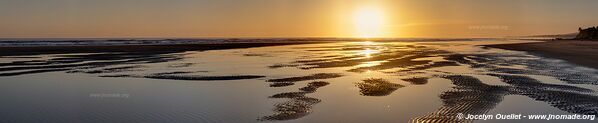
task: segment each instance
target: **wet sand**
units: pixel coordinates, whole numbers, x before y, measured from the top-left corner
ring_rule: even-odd
[[[584,66],[593,68],[598,69],[598,65],[595,60],[598,59],[598,42],[594,41],[581,41],[567,40],[565,41],[551,41],[532,43],[508,44],[487,45],[485,46],[496,48],[511,50],[525,51],[544,56],[566,60],[570,62]]]
[[[474,122],[474,120],[455,119],[459,113],[472,114],[486,114],[499,110],[513,110],[506,113],[538,114],[543,113],[596,115],[598,111],[598,70],[581,68],[561,60],[550,59],[526,53],[480,47],[481,44],[506,43],[500,39],[484,42],[443,42],[424,43],[382,42],[343,42],[209,51],[168,49],[150,52],[119,52],[54,54],[35,56],[14,56],[0,57],[0,88],[1,103],[0,122],[125,122],[262,122],[344,122],[348,121],[361,122]],[[537,110],[516,107],[538,106]],[[114,95],[118,97],[102,97],[89,95]],[[522,99],[511,99],[512,95]],[[504,105],[508,101],[517,103]]]

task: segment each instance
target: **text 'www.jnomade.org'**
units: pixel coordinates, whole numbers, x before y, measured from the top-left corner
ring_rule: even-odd
[[[590,115],[570,114],[563,115],[551,114],[533,114],[529,115],[517,114],[467,114],[459,113],[457,116],[458,119],[473,120],[520,120],[524,119],[535,120],[591,120],[595,120],[595,115]]]

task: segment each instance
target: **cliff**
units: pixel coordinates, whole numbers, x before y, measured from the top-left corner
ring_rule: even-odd
[[[598,27],[592,27],[585,29],[579,28],[579,32],[578,34],[575,38],[575,39],[584,40],[598,40]]]

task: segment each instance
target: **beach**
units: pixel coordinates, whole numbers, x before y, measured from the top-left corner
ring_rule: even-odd
[[[581,66],[558,58],[520,51],[494,48],[488,46],[512,44],[520,45],[536,41],[490,39],[447,41],[353,41],[276,43],[178,44],[87,46],[15,46],[5,50],[0,58],[0,96],[0,122],[285,122],[477,122],[482,120],[458,119],[459,114],[537,114],[580,115],[595,116],[598,108],[598,70]],[[558,122],[558,120],[517,120],[523,122]],[[572,120],[571,123],[584,123],[590,120]],[[488,120],[484,122],[502,122],[502,120]]]
[[[486,45],[489,47],[505,49],[510,50],[524,51],[548,57],[561,59],[566,60],[570,62],[584,66],[593,68],[598,69],[598,64],[596,64],[596,59],[598,59],[598,41],[590,41],[568,40],[548,40],[543,42],[525,43],[508,44]]]
[[[0,123],[564,123],[596,123],[598,114],[598,19],[596,15],[598,0],[0,0],[0,119]]]

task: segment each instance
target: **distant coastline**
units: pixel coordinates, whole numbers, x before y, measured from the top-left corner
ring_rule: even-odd
[[[351,42],[366,41],[389,42],[397,42],[395,41],[406,42],[431,41],[465,41],[486,40],[490,38],[226,38],[204,39],[199,38],[197,39],[101,39],[37,39],[33,40],[29,39],[0,39],[0,47],[30,47],[53,46],[109,46],[132,45],[173,45],[196,44],[224,44],[247,43],[309,43],[332,42]]]

